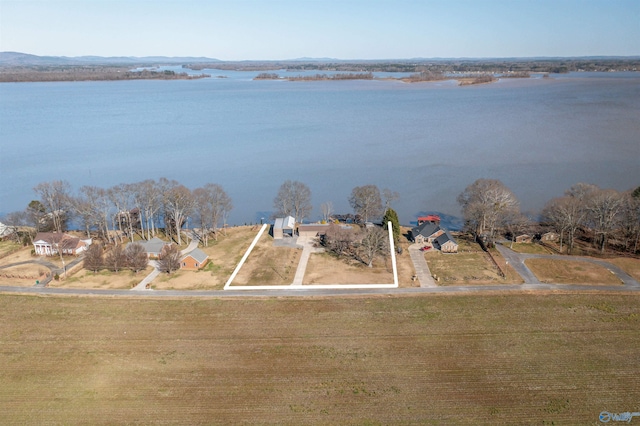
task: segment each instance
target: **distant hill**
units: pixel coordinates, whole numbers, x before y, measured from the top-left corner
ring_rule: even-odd
[[[117,65],[152,64],[176,64],[206,62],[221,62],[217,59],[201,57],[164,57],[160,56],[140,57],[111,57],[89,56],[71,57],[49,56],[40,56],[16,52],[0,52],[0,66],[53,66],[76,65]]]

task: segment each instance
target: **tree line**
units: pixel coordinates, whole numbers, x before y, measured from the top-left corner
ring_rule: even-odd
[[[563,196],[549,200],[544,207],[537,221],[521,213],[518,200],[511,190],[498,180],[488,179],[478,179],[464,190],[457,199],[461,207],[466,229],[491,244],[499,232],[508,233],[514,240],[517,235],[537,229],[555,231],[559,236],[560,251],[565,244],[570,255],[574,249],[577,238],[591,242],[602,254],[610,242],[615,241],[618,248],[633,253],[638,253],[640,238],[640,186],[634,190],[622,192],[611,189],[604,189],[592,184],[579,183],[566,190]]]
[[[17,228],[29,227],[36,232],[65,232],[73,220],[86,234],[89,239],[94,231],[106,243],[122,243],[126,239],[133,242],[135,234],[146,240],[154,238],[161,228],[168,237],[182,245],[181,228],[185,225],[187,218],[193,218],[192,226],[198,237],[206,246],[211,235],[216,238],[220,224],[224,224],[233,206],[231,199],[219,184],[209,183],[192,190],[175,180],[161,178],[157,181],[152,179],[130,184],[119,184],[109,188],[103,188],[96,186],[83,186],[74,193],[68,181],[60,180],[40,183],[33,188],[39,199],[31,201],[24,210],[10,213],[3,219],[7,225]],[[34,235],[28,234],[22,236],[31,239]],[[119,231],[114,234],[111,230]]]

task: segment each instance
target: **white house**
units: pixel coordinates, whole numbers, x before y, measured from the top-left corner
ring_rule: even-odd
[[[51,256],[60,253],[68,255],[78,255],[85,251],[91,245],[92,241],[91,239],[81,239],[67,234],[59,233],[53,233],[41,232],[36,235],[33,243],[36,255],[40,255]]]

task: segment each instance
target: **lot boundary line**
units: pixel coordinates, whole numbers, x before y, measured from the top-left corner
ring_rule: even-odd
[[[224,286],[223,290],[259,290],[263,291],[267,290],[291,290],[293,289],[301,291],[308,290],[323,290],[321,289],[336,290],[365,289],[396,289],[399,287],[396,258],[395,255],[395,247],[393,237],[393,226],[391,222],[388,222],[389,247],[392,264],[393,276],[393,283],[387,284],[320,284],[298,285],[293,284],[283,285],[250,285],[236,286],[230,287],[233,281],[252,251],[268,225],[264,224],[245,253],[232,274]]]

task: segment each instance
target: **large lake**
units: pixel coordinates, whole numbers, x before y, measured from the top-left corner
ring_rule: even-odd
[[[494,84],[460,87],[453,82],[407,84],[395,81],[325,81],[315,82],[253,81],[254,73],[207,70],[211,75],[228,77],[175,81],[0,83],[0,213],[23,209],[35,196],[32,188],[40,182],[65,179],[76,189],[83,185],[109,186],[160,177],[174,178],[192,189],[209,182],[222,184],[236,205],[230,216],[229,224],[254,223],[269,215],[279,186],[287,179],[303,181],[312,189],[314,210],[311,220],[320,218],[320,204],[331,200],[338,212],[351,212],[347,200],[353,187],[372,183],[398,192],[401,198],[393,204],[405,225],[426,211],[458,216],[457,195],[477,178],[498,178],[516,193],[524,211],[538,212],[547,201],[580,181],[625,191],[640,185],[640,73],[579,73],[542,78],[501,80]]]

